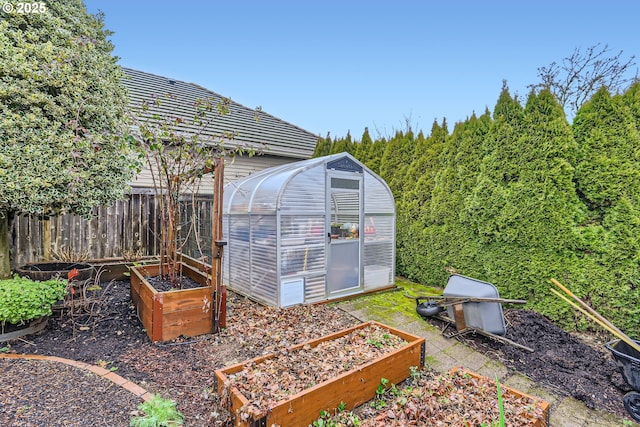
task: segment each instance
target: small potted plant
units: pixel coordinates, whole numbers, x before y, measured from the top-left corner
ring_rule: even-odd
[[[0,280],[0,341],[5,341],[42,330],[46,325],[46,321],[52,312],[52,306],[58,301],[63,299],[67,291],[67,284],[65,280],[55,279],[44,281],[36,281],[16,275],[12,278]]]

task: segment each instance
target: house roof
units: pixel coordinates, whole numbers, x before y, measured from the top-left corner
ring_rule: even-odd
[[[224,141],[225,145],[238,146],[249,146],[263,149],[265,154],[301,159],[311,158],[318,140],[318,136],[292,124],[264,112],[248,108],[231,100],[229,107],[229,113],[212,120],[204,130],[191,123],[196,112],[195,103],[199,100],[212,100],[215,104],[226,98],[194,83],[189,83],[123,67],[126,77],[123,82],[128,89],[131,107],[140,107],[144,101],[149,105],[148,115],[157,114],[161,116],[182,117],[185,121],[180,130],[186,133],[201,132],[207,137],[220,141],[220,135],[235,134],[233,139]],[[159,106],[152,101],[159,97]]]

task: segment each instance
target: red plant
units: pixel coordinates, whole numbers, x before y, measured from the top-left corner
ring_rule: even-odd
[[[77,268],[75,268],[70,271],[69,271],[68,275],[68,279],[69,281],[74,279],[75,277],[79,275],[79,272]]]

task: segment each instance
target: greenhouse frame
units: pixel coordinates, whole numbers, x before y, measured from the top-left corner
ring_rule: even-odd
[[[319,302],[391,287],[395,284],[395,205],[393,196],[387,184],[377,175],[348,153],[340,153],[269,168],[224,186],[223,233],[229,243],[224,252],[223,283],[234,291],[271,306],[280,307]]]

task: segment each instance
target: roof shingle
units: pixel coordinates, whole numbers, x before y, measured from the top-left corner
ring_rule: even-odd
[[[225,142],[225,145],[248,146],[259,148],[265,147],[265,154],[302,159],[307,159],[312,157],[318,138],[318,136],[264,112],[252,109],[231,101],[229,105],[229,113],[212,120],[203,132],[207,138],[216,138],[225,134],[235,134],[233,140]],[[227,98],[198,85],[123,67],[126,78],[122,81],[128,89],[131,107],[140,107],[143,102],[147,102],[149,106],[149,113],[162,116],[181,117],[185,119],[185,124],[180,130],[189,133],[203,130],[191,123],[196,111],[195,105],[198,100],[211,100],[217,103]],[[159,97],[161,102],[157,105],[151,101]]]

